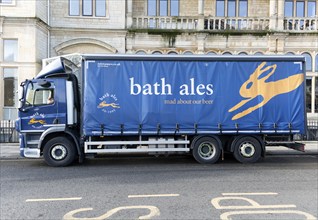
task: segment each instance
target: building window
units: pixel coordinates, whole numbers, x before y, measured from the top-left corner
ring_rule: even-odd
[[[157,11],[157,7],[156,0],[148,0],[148,16],[156,16]]]
[[[286,52],[286,55],[291,56],[296,55],[292,52],[288,52],[287,54]]]
[[[221,54],[224,55],[228,55],[228,56],[233,54],[229,52],[225,52]]]
[[[17,72],[17,68],[3,68],[3,74],[4,86],[3,90],[4,108],[4,117],[2,117],[6,120],[14,120],[17,116],[17,112],[16,108],[18,101],[17,89],[18,87]]]
[[[179,1],[181,0],[147,0],[147,15],[150,16],[179,16]]]
[[[305,2],[301,1],[297,1],[296,4],[296,17],[305,17]]]
[[[314,112],[318,112],[318,76],[314,77],[315,79],[315,93],[314,91],[315,97],[315,107]]]
[[[146,52],[142,50],[139,50],[135,53],[141,55],[145,55],[146,53]]]
[[[218,54],[212,51],[208,51],[210,52],[206,53],[206,55],[216,55]]]
[[[316,15],[316,1],[314,0],[310,1],[308,1],[307,13],[307,17],[315,17]]]
[[[228,4],[227,11],[228,12],[227,15],[229,17],[236,17],[236,0],[228,0]]]
[[[311,102],[312,104],[311,100],[312,88],[312,77],[307,77],[306,80],[306,110],[307,112],[311,112],[312,107]]]
[[[312,70],[312,58],[310,54],[308,53],[305,53],[301,54],[305,57],[306,63],[306,70],[307,72],[311,72]]]
[[[245,52],[240,52],[238,55],[244,56],[249,55]]]
[[[247,17],[248,11],[247,11],[248,9],[247,4],[247,0],[240,0],[239,3],[239,8],[238,6],[239,13],[239,17]]]
[[[93,0],[83,0],[83,5],[82,10],[83,16],[92,16],[93,14]]]
[[[294,0],[286,0],[285,2],[285,6],[284,11],[285,17],[292,17],[293,15],[294,8],[293,1]]]
[[[316,15],[316,0],[285,0],[285,7],[284,9],[285,17],[315,17]]]
[[[95,9],[95,13],[97,14],[94,14],[98,17],[105,17],[106,15],[106,1],[104,0],[96,0]]]
[[[246,0],[216,0],[216,16],[219,17],[238,17],[236,16],[243,17],[247,17],[248,15],[248,1]]]
[[[0,0],[0,4],[4,4],[5,6],[5,4],[9,5],[13,4],[13,0]]]
[[[179,16],[179,0],[170,0],[170,15],[173,16]]]
[[[78,0],[69,0],[69,15],[74,16],[79,16],[80,14],[80,1]]]
[[[18,40],[12,39],[6,39],[3,41],[4,45],[3,47],[4,61],[7,62],[13,62],[17,61],[18,51]]]
[[[216,16],[220,17],[224,17],[225,15],[225,1],[223,0],[217,0],[216,3]]]
[[[159,15],[162,16],[167,16],[168,14],[168,0],[160,0],[159,3],[160,4],[159,11]]]
[[[315,72],[318,72],[318,55],[317,53],[315,60]]]
[[[93,17],[91,16],[100,17],[106,17],[106,9],[107,7],[106,0],[69,0],[69,15],[72,16],[86,16]]]

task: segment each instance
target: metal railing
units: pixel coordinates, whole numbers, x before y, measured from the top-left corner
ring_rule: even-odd
[[[304,140],[314,141],[318,141],[318,120],[308,120],[307,125],[307,136]]]
[[[15,121],[5,120],[1,121],[0,122],[0,143],[15,143],[19,142],[19,135],[15,128]]]

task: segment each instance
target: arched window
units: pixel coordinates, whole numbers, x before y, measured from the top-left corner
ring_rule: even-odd
[[[312,70],[312,58],[310,54],[308,53],[303,53],[301,54],[305,57],[306,63],[306,71],[311,72]]]
[[[192,55],[194,53],[190,51],[187,51],[182,54],[187,55]]]
[[[318,53],[316,54],[315,63],[315,72],[318,72]],[[318,78],[318,77],[317,76],[317,78]],[[317,86],[318,86],[318,85],[317,84]]]
[[[143,55],[147,54],[146,53],[145,51],[141,50],[140,50],[136,52],[136,54]]]
[[[174,51],[171,51],[167,54],[171,55],[175,55],[178,54],[178,53]]]
[[[225,52],[221,55],[233,55],[229,52]]]
[[[163,53],[159,51],[155,51],[151,54],[161,54]]]
[[[245,52],[241,52],[237,55],[249,55]]]
[[[265,55],[261,52],[258,52],[254,53],[254,55],[260,56]]]
[[[207,55],[216,55],[216,53],[211,51],[206,54]]]
[[[292,52],[289,52],[284,55],[286,55],[291,56],[296,55]]]

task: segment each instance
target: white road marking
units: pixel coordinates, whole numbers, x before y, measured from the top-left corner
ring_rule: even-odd
[[[137,219],[150,219],[157,216],[160,216],[160,212],[158,208],[154,206],[124,206],[122,207],[118,207],[111,210],[100,216],[96,217],[88,217],[78,218],[73,216],[81,212],[93,211],[93,208],[83,208],[71,211],[64,215],[63,219],[66,220],[91,220],[102,220],[107,219],[114,215],[115,214],[120,211],[127,210],[131,210],[136,209],[134,210],[143,209],[147,209],[150,211],[149,214],[137,217],[139,218]]]
[[[38,199],[27,199],[26,202],[43,202],[58,201],[69,201],[76,200],[80,200],[83,198],[81,197],[76,197],[72,198],[54,198]]]
[[[222,193],[223,196],[240,196],[255,195],[278,195],[278,193],[270,192],[257,192],[253,193]]]
[[[271,209],[284,208],[296,208],[296,206],[292,204],[273,205],[261,205],[253,200],[243,197],[218,197],[211,200],[212,205],[217,209],[259,209]],[[224,206],[220,205],[220,202],[226,200],[230,200],[228,201],[235,200],[241,200],[245,202],[247,202],[251,205],[242,205],[228,206]]]
[[[181,195],[178,194],[154,194],[150,195],[128,195],[128,198],[144,198],[159,197],[177,197]]]
[[[226,212],[220,215],[220,219],[223,220],[229,220],[233,219],[229,216],[240,215],[249,215],[272,214],[270,215],[277,214],[292,214],[305,216],[305,219],[308,220],[316,220],[318,219],[314,216],[308,213],[296,210],[258,210],[256,211],[236,211]],[[262,219],[263,215],[261,218]]]

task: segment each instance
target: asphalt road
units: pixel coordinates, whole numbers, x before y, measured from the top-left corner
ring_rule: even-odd
[[[54,168],[46,166],[43,160],[0,160],[1,173],[0,219],[109,219],[136,219],[140,218],[161,219],[317,219],[318,213],[318,155],[280,154],[270,153],[265,160],[255,164],[240,164],[230,157],[213,165],[201,165],[196,163],[192,157],[185,156],[163,157],[117,157],[93,159],[87,160],[84,165],[77,165],[64,168]]]

